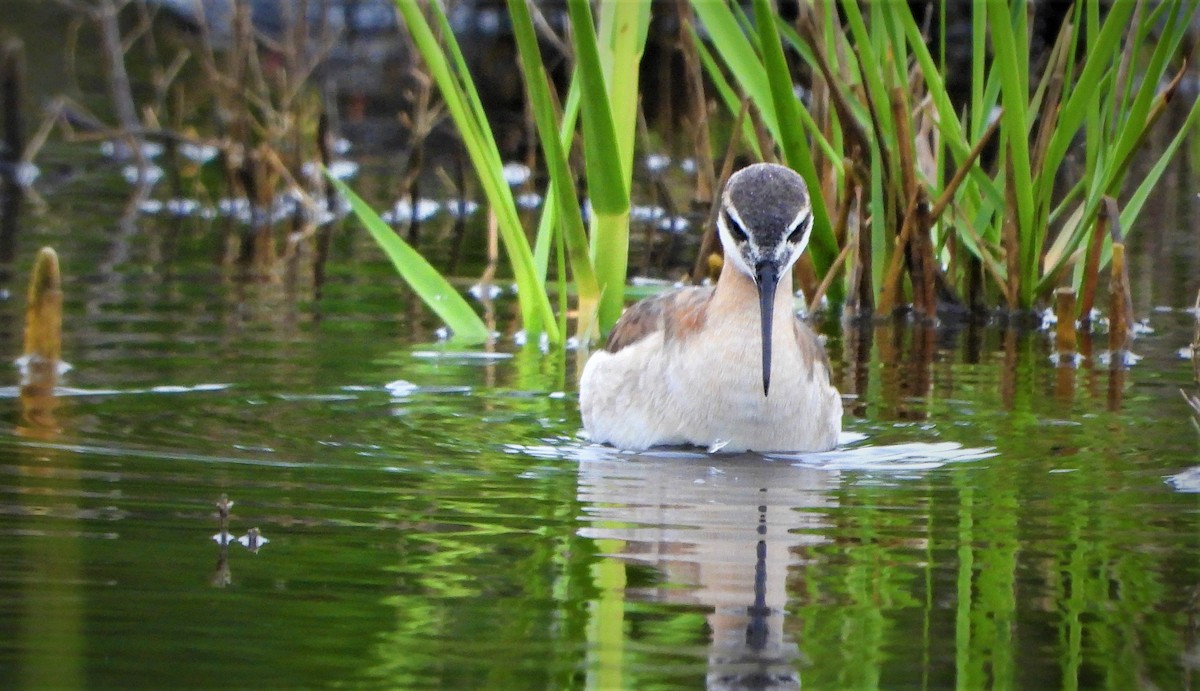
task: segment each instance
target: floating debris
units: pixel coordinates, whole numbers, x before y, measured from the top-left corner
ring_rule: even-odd
[[[426,359],[438,359],[472,361],[494,361],[510,359],[514,356],[510,353],[471,351],[414,351],[410,354],[415,358]]]
[[[1122,368],[1129,368],[1135,365],[1143,358],[1135,353],[1126,350],[1118,351],[1121,358],[1118,363]],[[1097,361],[1103,366],[1107,367],[1113,364],[1113,356],[1112,351],[1103,351],[1097,357]]]
[[[419,391],[419,387],[415,384],[405,380],[395,380],[384,385],[384,387],[393,398],[405,398],[411,396]]]
[[[1165,482],[1173,487],[1177,491],[1187,493],[1200,493],[1200,466],[1196,466],[1185,470],[1179,473],[1164,478]]]
[[[155,386],[145,390],[146,393],[164,393],[169,394],[199,392],[221,391],[231,388],[233,384],[223,383],[202,383],[190,386],[176,385],[163,385]]]
[[[266,537],[262,536],[259,528],[255,527],[248,530],[247,534],[241,537],[237,538],[237,542],[247,549],[254,553],[258,552],[260,548],[270,542]]]
[[[1086,360],[1082,354],[1074,352],[1057,352],[1050,355],[1048,359],[1053,366],[1058,367],[1066,367],[1077,368]]]

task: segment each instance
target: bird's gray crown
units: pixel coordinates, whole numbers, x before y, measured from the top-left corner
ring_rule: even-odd
[[[734,212],[745,232],[754,236],[760,246],[778,243],[779,233],[790,232],[800,217],[802,211],[809,208],[810,202],[806,184],[800,175],[786,167],[768,163],[758,163],[742,169],[730,177],[726,187],[724,205]]]

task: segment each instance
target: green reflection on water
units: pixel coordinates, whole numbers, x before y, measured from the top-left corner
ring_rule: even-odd
[[[749,675],[808,688],[1188,688],[1200,664],[1200,495],[1172,491],[1162,477],[1198,464],[1200,444],[1177,389],[1191,386],[1191,368],[1174,354],[1191,339],[1191,317],[1176,311],[1150,314],[1157,332],[1136,341],[1145,360],[1117,381],[1093,361],[1076,372],[1053,369],[1044,337],[989,328],[937,332],[915,327],[833,331],[830,347],[851,430],[868,436],[859,446],[945,442],[997,450],[995,457],[926,469],[797,467],[761,459],[612,458],[583,446],[574,396],[575,355],[512,346],[509,300],[495,310],[503,359],[438,355],[433,321],[413,306],[367,238],[348,232],[334,235],[328,282],[318,303],[306,272],[254,284],[212,260],[226,230],[200,221],[117,220],[126,190],[111,171],[76,181],[25,224],[21,245],[56,244],[67,281],[67,386],[100,392],[60,400],[58,435],[38,440],[16,435],[23,422],[15,392],[0,405],[0,687],[693,688]],[[257,526],[270,541],[255,554],[234,543],[220,563],[214,502],[223,492],[236,501],[229,525],[236,537]],[[1176,219],[1180,238],[1165,244],[1173,275],[1194,276],[1192,226]],[[14,358],[21,304],[0,299],[0,329]],[[1157,296],[1185,294],[1179,280],[1144,286],[1143,315]],[[228,385],[211,391],[154,393],[152,386]],[[1141,280],[1154,283],[1156,256],[1139,256]]]
[[[284,349],[251,332],[213,334],[229,343],[220,351],[155,352],[155,338],[173,338],[171,314],[145,324],[133,358],[108,345],[100,356],[77,344],[68,385],[136,383],[137,392],[63,398],[58,412],[61,435],[40,441],[10,435],[0,443],[2,602],[0,681],[6,686],[293,686],[643,688],[715,685],[748,675],[815,688],[925,687],[1182,687],[1189,679],[1200,555],[1197,496],[1172,491],[1161,478],[1195,463],[1197,439],[1174,389],[1187,381],[1163,356],[1170,329],[1144,343],[1150,358],[1128,375],[1122,413],[1110,413],[1105,371],[1080,370],[1074,396],[1064,401],[1037,335],[1016,341],[1018,356],[1005,359],[1001,333],[972,365],[956,347],[940,349],[930,364],[905,365],[909,346],[873,355],[853,429],[869,435],[859,446],[936,441],[997,449],[993,457],[929,469],[801,467],[762,458],[617,458],[583,446],[565,359],[512,348],[499,360],[427,354],[440,346],[395,344],[387,322],[356,326],[351,340],[340,327],[301,328]],[[226,588],[215,588],[215,499],[224,492],[236,501],[229,527],[236,537],[257,526],[270,541],[257,554],[231,544]],[[213,391],[147,392],[146,383],[188,385],[219,380],[230,386]],[[7,400],[10,432],[18,414],[16,398]]]

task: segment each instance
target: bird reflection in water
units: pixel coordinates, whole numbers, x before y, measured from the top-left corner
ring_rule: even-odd
[[[652,565],[663,572],[670,587],[635,594],[658,602],[704,606],[710,630],[707,680],[709,688],[800,688],[799,648],[785,628],[788,570],[804,562],[803,550],[827,540],[822,533],[830,526],[824,510],[836,505],[830,491],[838,482],[838,472],[799,467],[753,455],[714,458],[691,454],[621,456],[616,454],[581,459],[578,495],[589,523],[581,532],[587,538],[621,541],[619,553],[609,555],[629,562]]]

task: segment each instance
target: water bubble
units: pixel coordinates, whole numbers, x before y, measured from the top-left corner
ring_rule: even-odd
[[[541,205],[543,200],[542,196],[534,192],[528,192],[520,194],[516,197],[515,201],[518,207],[524,209],[534,209]]]
[[[469,216],[475,213],[479,209],[479,204],[471,200],[461,199],[455,199],[447,202],[445,206],[446,210],[455,218],[461,218]]]
[[[178,152],[182,157],[199,164],[203,164],[215,158],[219,151],[217,147],[209,144],[200,144],[189,142],[184,142],[178,146]]]
[[[521,163],[515,162],[509,162],[504,165],[502,171],[502,175],[509,186],[514,187],[524,184],[531,176],[531,171],[529,167]]]
[[[498,297],[503,293],[503,288],[492,283],[477,283],[468,289],[467,293],[479,301],[492,300]]]
[[[148,165],[143,168],[135,165],[130,165],[122,168],[122,177],[130,184],[136,184],[143,182],[148,185],[153,185],[160,181],[164,175],[163,169],[154,165]]]
[[[415,207],[408,198],[398,200],[390,211],[385,212],[380,216],[386,223],[405,223],[415,221],[424,221],[435,215],[441,208],[439,203],[433,200],[425,199],[419,199]]]
[[[666,170],[671,165],[671,158],[664,154],[651,154],[645,157],[644,163],[646,168],[650,173],[657,174]]]

